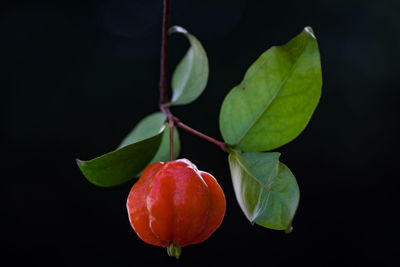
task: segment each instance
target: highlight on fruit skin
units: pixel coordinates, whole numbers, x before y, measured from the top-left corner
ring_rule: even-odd
[[[222,222],[226,208],[226,200],[222,189],[215,178],[207,172],[199,171],[195,165],[185,158],[167,162],[156,162],[150,165],[143,171],[142,175],[132,188],[127,199],[127,206],[128,214],[131,225],[139,237],[146,243],[167,248],[168,255],[179,259],[182,247],[203,242],[213,234]]]

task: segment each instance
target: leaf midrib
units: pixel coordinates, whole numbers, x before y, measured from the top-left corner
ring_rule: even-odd
[[[308,43],[306,43],[303,48],[301,52],[297,58],[295,62],[289,71],[287,76],[283,79],[275,93],[263,110],[257,115],[255,119],[246,130],[238,140],[235,145],[236,147],[241,142],[250,130],[257,122],[268,109],[273,101],[274,101],[284,85],[292,74],[305,50],[308,45]],[[265,64],[265,61],[262,63]]]
[[[257,177],[254,176],[242,163],[237,156],[235,156],[236,160],[242,168],[243,169],[244,169],[247,174],[252,178],[262,187],[267,191],[270,192],[271,190],[265,185],[258,180]]]
[[[265,190],[267,191],[267,195],[265,205],[266,208],[273,193],[273,191],[259,181],[244,165],[239,159],[239,157],[235,155],[236,160],[243,170]],[[280,207],[285,206],[287,210],[291,213],[291,210],[286,201],[284,201],[280,195],[281,194],[274,194],[274,197],[279,199],[282,206]],[[277,175],[276,175],[271,179],[270,186],[271,186],[279,175],[279,164],[278,166]],[[256,217],[251,219],[253,222],[257,219],[258,215]],[[255,207],[255,208],[258,207],[258,202]],[[242,158],[243,161],[247,161],[246,160]],[[281,221],[283,221],[282,218]]]
[[[241,167],[248,175],[249,176],[259,184],[261,188],[265,190],[267,194],[265,205],[265,207],[268,205],[270,198],[271,193],[272,195],[272,190],[265,185],[250,172],[239,159],[240,158],[236,155],[234,155],[235,158],[238,163]],[[274,180],[277,176],[273,176],[271,180],[271,185],[273,184]],[[258,201],[255,206],[254,209],[259,207],[259,201]],[[256,220],[258,216],[257,215],[254,219],[253,217],[251,221],[255,221]],[[246,160],[242,158],[243,162],[244,161]],[[253,209],[253,213],[254,215],[254,211]],[[260,193],[261,195],[261,192]]]
[[[186,86],[191,75],[192,69],[193,69],[193,65],[195,54],[193,50],[193,46],[192,46],[188,49],[187,54],[187,56],[190,56],[189,64],[189,67],[186,69],[188,70],[184,76],[182,86],[178,87],[179,89],[174,90],[175,92],[179,92],[179,95],[171,102],[177,102],[182,95],[183,91]],[[191,53],[192,54],[191,57],[189,54]]]

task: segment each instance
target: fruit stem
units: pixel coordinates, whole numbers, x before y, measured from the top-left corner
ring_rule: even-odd
[[[174,159],[174,122],[172,118],[172,116],[171,115],[168,119],[169,123],[169,128],[170,144],[170,160],[173,161]]]

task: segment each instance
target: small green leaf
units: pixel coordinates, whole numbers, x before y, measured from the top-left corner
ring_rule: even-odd
[[[307,125],[320,99],[322,82],[320,58],[317,42],[311,28],[307,27],[301,33],[285,45],[271,48],[264,53],[248,70],[242,82],[230,91],[222,105],[220,115],[220,130],[225,141],[233,147],[243,151],[265,151],[274,149],[289,142],[298,136]]]
[[[279,162],[280,153],[274,152],[249,152],[243,153],[233,150],[229,156],[229,162],[235,194],[241,208],[250,222],[258,224],[265,227],[277,230],[284,230],[289,229],[297,208],[299,200],[299,189],[295,178],[287,166]]]
[[[161,112],[156,112],[142,119],[135,127],[123,140],[119,147],[120,148],[138,141],[142,140],[151,136],[157,133],[166,123],[167,117]],[[165,128],[160,146],[157,152],[153,158],[149,163],[150,164],[157,161],[170,161],[169,145],[170,147],[169,132],[169,126],[165,127]],[[174,127],[174,153],[175,159],[179,156],[180,150],[180,142],[178,130]]]
[[[78,165],[85,176],[89,181],[97,185],[106,187],[121,184],[140,175],[144,168],[150,164],[157,161],[166,161],[170,160],[169,155],[169,127],[166,121],[166,116],[160,112],[156,112],[142,119],[128,135],[123,140],[116,150],[94,159],[87,161],[77,160]],[[174,155],[176,159],[180,151],[180,142],[177,129],[175,127],[174,132]]]
[[[204,90],[208,81],[209,69],[208,59],[205,51],[203,47],[196,37],[189,33],[183,28],[179,26],[174,26],[170,28],[169,33],[182,33],[187,37],[191,45],[187,52],[175,69],[172,78],[172,89],[173,93],[171,101],[171,105],[178,105],[187,104],[197,99]]]
[[[162,127],[159,132],[152,136],[143,140],[136,142],[88,161],[84,161],[77,159],[77,163],[82,172],[87,179],[94,184],[100,186],[107,187],[119,185],[132,179],[144,168],[145,168],[156,153],[159,148],[162,139],[163,133],[165,127]]]

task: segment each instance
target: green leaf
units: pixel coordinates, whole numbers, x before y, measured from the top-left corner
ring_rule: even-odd
[[[159,132],[152,136],[143,140],[131,144],[91,160],[85,161],[77,159],[77,163],[82,172],[87,179],[94,184],[100,186],[107,187],[119,185],[132,179],[144,168],[145,168],[156,153],[159,148],[162,139],[163,133],[165,127],[162,127]]]
[[[322,81],[319,50],[317,42],[311,28],[307,27],[301,33],[285,45],[271,48],[262,54],[248,70],[242,82],[231,90],[222,104],[220,115],[220,130],[225,141],[233,147],[243,151],[265,151],[274,149],[289,142],[298,136],[307,125],[320,99]]]
[[[151,136],[155,134],[160,131],[160,129],[166,125],[166,116],[161,112],[156,112],[142,119],[135,127],[123,140],[119,146],[120,148],[138,141],[142,140]],[[148,165],[154,162],[159,161],[170,161],[170,155],[169,148],[170,144],[169,135],[169,126],[165,127],[165,128],[160,146],[157,152],[149,163]],[[180,142],[178,130],[174,127],[174,153],[175,159],[179,156],[180,150]]]
[[[189,33],[183,28],[179,26],[174,26],[170,28],[169,33],[182,33],[187,37],[190,43],[190,47],[185,55],[177,66],[172,77],[172,89],[173,93],[170,105],[178,105],[187,104],[197,99],[204,90],[208,81],[209,69],[208,59],[205,51],[203,47],[196,37]]]
[[[249,152],[243,153],[233,150],[229,156],[229,162],[235,194],[241,208],[250,222],[272,229],[281,230],[289,230],[299,202],[299,189],[295,178],[287,166],[279,162],[280,153],[274,152]]]
[[[170,160],[169,153],[169,127],[166,121],[166,116],[160,112],[156,112],[142,119],[128,135],[123,140],[116,150],[94,159],[87,161],[77,160],[78,165],[85,176],[89,181],[97,185],[106,187],[118,185],[128,181],[140,175],[144,168],[156,161],[166,161]],[[180,142],[177,129],[175,127],[174,132],[174,155],[176,159],[180,151]]]

